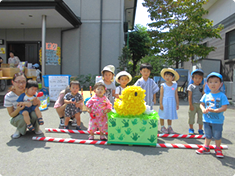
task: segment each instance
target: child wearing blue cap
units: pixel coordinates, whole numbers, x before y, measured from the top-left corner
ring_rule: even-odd
[[[195,115],[197,114],[198,117],[197,122],[199,125],[199,129],[198,131],[199,135],[203,135],[204,134],[202,129],[203,125],[202,116],[202,111],[200,107],[200,100],[202,96],[204,93],[203,89],[204,87],[204,83],[203,78],[204,72],[200,69],[196,69],[191,73],[192,77],[192,82],[188,87],[187,89],[188,93],[189,111],[188,112],[189,117],[188,121],[189,125],[189,134],[194,135],[194,130],[193,125],[195,122]]]
[[[220,147],[221,143],[222,134],[224,118],[223,112],[227,110],[227,106],[229,103],[227,98],[225,94],[220,91],[221,86],[222,88],[223,82],[223,78],[221,74],[215,72],[211,72],[207,77],[207,83],[210,90],[211,91],[205,94],[204,94],[200,101],[201,102],[200,107],[202,109],[203,115],[203,124],[205,132],[205,142],[203,147],[197,150],[196,151],[197,154],[206,154],[210,153],[210,151],[209,146],[213,136],[215,140],[216,149],[215,150],[216,157],[220,157],[220,158],[224,157]]]

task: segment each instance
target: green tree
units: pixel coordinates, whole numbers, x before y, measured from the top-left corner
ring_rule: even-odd
[[[152,38],[153,52],[159,55],[166,60],[169,65],[174,65],[178,68],[179,63],[187,61],[195,55],[202,58],[206,57],[210,52],[215,50],[215,47],[211,46],[209,47],[202,43],[205,38],[221,38],[219,33],[224,28],[221,24],[217,28],[213,28],[213,21],[202,17],[209,12],[202,7],[208,1],[206,0],[145,0],[144,6],[149,8],[148,11],[150,13],[150,17],[153,22],[148,26],[153,29],[150,31],[150,35]],[[192,58],[192,62],[194,61]]]
[[[151,39],[149,36],[148,31],[147,33],[147,28],[139,24],[137,24],[134,28],[134,30],[133,31],[129,33],[129,47],[131,55],[131,59],[133,63],[132,72],[135,73],[137,67],[137,63],[145,56],[149,54],[150,50],[150,43]]]

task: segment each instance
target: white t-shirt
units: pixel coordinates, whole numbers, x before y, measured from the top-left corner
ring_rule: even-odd
[[[8,60],[8,64],[15,64],[13,65],[17,64],[17,66],[20,62],[19,58],[16,56],[15,55],[12,59],[11,56]]]
[[[20,97],[13,92],[11,91],[7,93],[4,98],[4,107],[12,107],[13,106],[14,111],[17,107],[17,103],[18,105],[17,99]]]
[[[121,94],[124,89],[125,88],[123,88],[120,86],[116,87],[115,95],[116,94],[121,95]]]

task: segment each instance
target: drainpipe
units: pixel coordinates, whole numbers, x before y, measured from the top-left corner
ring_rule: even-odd
[[[62,51],[63,37],[63,33],[67,31],[73,30],[78,28],[80,27],[74,27],[72,28],[61,30],[60,40],[61,46],[61,59],[60,70],[60,74],[62,74]],[[80,69],[79,68],[79,70],[80,70]]]
[[[102,21],[103,7],[103,0],[100,0],[100,42],[99,46],[100,44],[99,53],[99,75],[101,72],[102,60],[101,56],[102,58]]]
[[[42,75],[45,75],[46,67],[45,69],[46,63],[45,65],[46,53],[46,15],[42,15]],[[42,79],[42,84],[44,87],[44,79]]]

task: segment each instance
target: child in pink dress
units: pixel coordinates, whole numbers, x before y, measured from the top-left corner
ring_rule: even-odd
[[[103,83],[99,82],[95,84],[94,88],[95,96],[91,97],[91,98],[86,104],[86,105],[88,108],[88,113],[90,113],[89,127],[88,130],[90,134],[89,139],[89,140],[93,140],[94,138],[94,132],[98,130],[96,129],[99,128],[100,132],[100,139],[103,140],[107,141],[107,139],[104,135],[108,128],[107,123],[107,113],[111,111],[112,107],[112,105],[106,96],[104,96],[105,92],[105,86]]]

